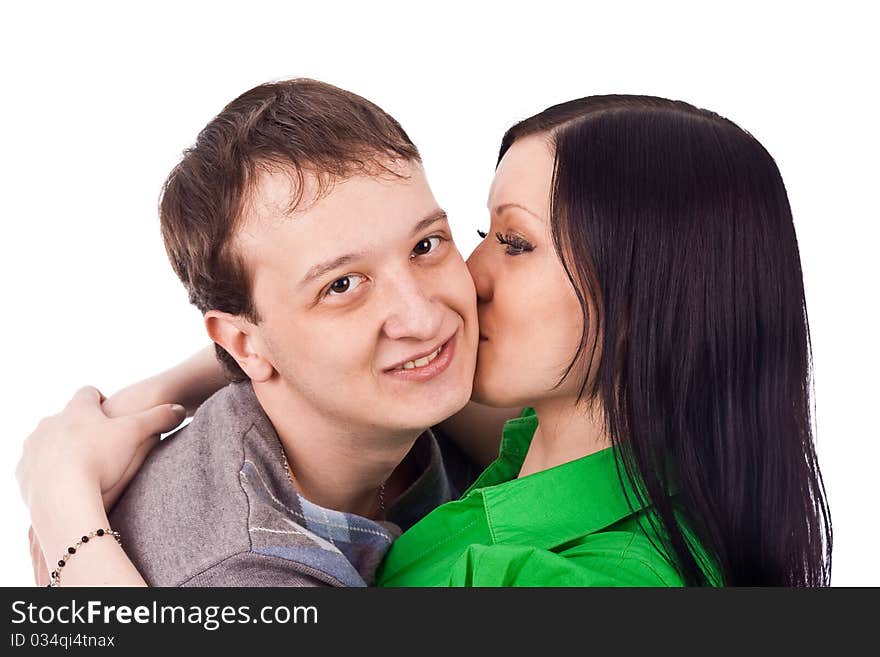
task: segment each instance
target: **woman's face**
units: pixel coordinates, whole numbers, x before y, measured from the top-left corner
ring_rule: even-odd
[[[548,135],[534,135],[517,140],[499,163],[489,196],[490,226],[486,236],[467,261],[476,288],[480,334],[473,400],[493,406],[516,407],[531,405],[552,397],[576,397],[584,375],[576,368],[561,386],[557,386],[573,357],[580,341],[583,323],[582,310],[554,247],[550,229],[550,205],[554,155]]]

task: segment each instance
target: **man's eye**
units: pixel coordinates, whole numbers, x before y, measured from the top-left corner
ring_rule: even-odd
[[[433,236],[421,240],[416,244],[412,251],[412,255],[425,255],[438,247],[441,241],[441,237]]]
[[[328,288],[327,294],[336,296],[343,295],[357,288],[363,280],[363,277],[359,275],[349,275],[333,281]]]

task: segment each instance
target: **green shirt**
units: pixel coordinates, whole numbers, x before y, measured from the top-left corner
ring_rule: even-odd
[[[638,507],[632,494],[634,513],[627,503],[616,468],[613,447],[522,478],[517,478],[539,420],[532,409],[526,409],[521,417],[505,423],[499,458],[483,472],[461,499],[438,507],[407,531],[393,544],[378,574],[379,586],[683,586],[680,575],[638,525],[651,510]]]

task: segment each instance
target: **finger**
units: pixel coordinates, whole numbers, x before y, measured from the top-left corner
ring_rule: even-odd
[[[141,412],[120,418],[114,421],[128,424],[131,431],[131,439],[139,444],[155,435],[169,432],[179,425],[186,417],[186,411],[184,407],[176,404],[163,404]]]
[[[63,413],[66,414],[84,412],[92,412],[96,409],[100,411],[100,406],[104,399],[103,394],[96,388],[92,386],[84,386],[75,392],[73,396],[64,408]]]

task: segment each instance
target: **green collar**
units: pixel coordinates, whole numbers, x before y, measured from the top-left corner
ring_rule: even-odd
[[[548,549],[604,529],[632,515],[643,508],[627,484],[626,490],[630,493],[631,510],[622,488],[615,461],[615,447],[611,447],[564,464],[517,479],[539,420],[532,409],[526,409],[521,417],[510,421],[504,427],[499,457],[478,479],[464,496],[481,495],[494,542],[501,544],[527,544]]]

